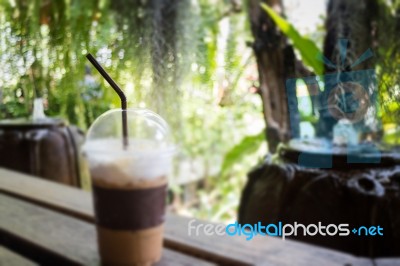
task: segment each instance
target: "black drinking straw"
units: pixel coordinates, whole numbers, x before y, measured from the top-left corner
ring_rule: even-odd
[[[122,114],[122,118],[123,140],[123,146],[125,150],[129,144],[128,141],[127,117],[127,100],[125,95],[118,85],[115,82],[102,67],[94,57],[89,53],[86,56],[87,58],[98,71],[105,79],[118,95],[120,97],[121,103],[121,107],[123,111]]]

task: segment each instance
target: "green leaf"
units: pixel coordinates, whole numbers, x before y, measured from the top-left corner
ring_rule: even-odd
[[[225,175],[236,163],[240,163],[244,157],[251,154],[256,152],[265,139],[265,134],[264,130],[256,135],[248,136],[245,137],[237,144],[230,150],[226,153],[221,169],[221,176]]]
[[[398,145],[400,142],[400,131],[398,130],[395,131],[391,133],[388,133],[383,136],[383,139],[384,143],[390,144],[393,145]]]
[[[322,53],[321,52],[314,42],[307,38],[300,35],[298,31],[294,27],[294,26],[287,21],[278,14],[269,6],[261,2],[261,7],[266,11],[271,18],[285,35],[292,41],[293,45],[300,53],[304,63],[308,66],[312,68],[315,74],[319,75],[323,74],[323,64],[320,59]]]

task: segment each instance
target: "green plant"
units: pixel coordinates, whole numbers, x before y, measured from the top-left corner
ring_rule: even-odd
[[[270,7],[262,2],[261,6],[268,14],[276,24],[279,28],[292,42],[294,47],[299,51],[303,61],[306,65],[312,68],[315,74],[319,75],[323,74],[324,70],[322,60],[320,59],[322,54],[320,50],[315,43],[311,40],[301,35],[300,34],[293,25],[279,15]]]
[[[246,136],[237,144],[230,149],[225,155],[221,168],[220,176],[225,176],[231,171],[235,164],[242,162],[245,156],[252,155],[258,151],[265,140],[265,130],[263,130],[256,135]]]

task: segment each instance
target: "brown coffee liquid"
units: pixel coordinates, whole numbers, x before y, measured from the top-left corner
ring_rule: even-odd
[[[153,184],[147,181],[147,184],[139,183],[133,184],[119,188],[102,183],[97,183],[94,177],[93,188],[94,208],[96,216],[97,229],[98,233],[99,251],[104,265],[148,265],[159,260],[161,256],[163,236],[163,227],[165,216],[166,190],[167,186],[165,182],[158,181]],[[157,180],[165,180],[165,178],[161,178]]]

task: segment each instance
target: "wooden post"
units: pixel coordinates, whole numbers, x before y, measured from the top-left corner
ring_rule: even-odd
[[[278,29],[270,17],[261,9],[260,4],[263,1],[257,0],[249,0],[249,14],[254,41],[252,45],[258,66],[259,76],[259,93],[262,99],[264,116],[267,128],[266,135],[270,152],[275,152],[278,144],[289,140],[290,136],[290,132],[288,106],[285,83],[287,78],[293,78],[295,70],[295,58],[292,47],[288,43],[286,38]],[[266,0],[265,2],[281,15],[283,14],[283,6],[281,0]]]

